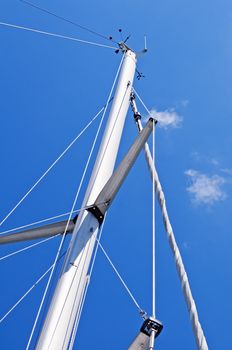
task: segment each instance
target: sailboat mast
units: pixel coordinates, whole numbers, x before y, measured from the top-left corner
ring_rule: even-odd
[[[95,245],[98,232],[103,218],[99,213],[87,210],[83,210],[78,217],[74,229],[72,238],[65,259],[64,265],[53,296],[45,321],[36,346],[36,350],[63,350],[70,349],[70,341],[75,323],[76,318],[79,317],[83,300],[83,296],[86,285],[88,282],[88,271]],[[123,52],[124,56],[117,87],[108,120],[97,157],[83,202],[81,207],[85,207],[93,204],[106,183],[112,175],[117,155],[122,133],[127,112],[129,107],[131,90],[136,68],[136,54],[131,50],[122,44],[120,48]]]

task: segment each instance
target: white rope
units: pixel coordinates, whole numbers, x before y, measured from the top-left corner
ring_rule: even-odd
[[[37,280],[26,292],[14,305],[10,308],[0,320],[0,323],[2,323],[5,318],[19,305],[26,297],[38,284],[49,272],[53,267],[53,265],[51,265],[45,272],[45,273],[40,276]]]
[[[155,319],[156,315],[156,258],[155,254],[156,250],[156,240],[155,219],[155,187],[154,176],[153,174],[152,189],[152,315]],[[154,164],[155,164],[155,121],[153,121],[152,143],[152,152]]]
[[[71,217],[77,201],[79,194],[81,190],[84,179],[91,159],[97,140],[106,112],[107,109],[110,102],[114,87],[116,83],[118,75],[120,71],[123,60],[123,56],[122,58],[113,83],[108,97],[106,105],[105,105],[103,114],[101,118],[97,132],[94,139],[88,159],[86,163],[84,171],[77,191],[67,223],[64,234],[57,252],[53,266],[44,292],[36,318],[30,335],[29,340],[27,344],[26,350],[28,350],[31,342],[40,313],[47,293],[51,280],[57,261],[64,242],[64,241]]]
[[[182,286],[190,317],[197,345],[199,350],[208,350],[208,347],[204,333],[200,323],[196,306],[195,302],[192,295],[190,286],[187,275],[180,252],[176,242],[174,234],[169,218],[166,206],[165,197],[154,165],[152,166],[153,162],[150,162],[152,156],[150,155],[148,145],[145,149],[146,156],[151,172],[154,173],[155,185],[158,199],[161,209],[164,223],[168,238],[169,243],[174,256],[175,261],[178,273]]]
[[[56,37],[60,38],[77,42],[87,44],[105,48],[113,49],[114,50],[118,49],[117,47],[109,46],[110,45],[101,44],[94,42],[84,40],[73,37],[63,35],[49,32],[36,29],[22,26],[12,24],[3,22],[0,22],[0,25],[9,27],[23,30],[37,33],[49,36]]]
[[[151,175],[152,179],[154,179],[157,196],[158,200],[161,210],[164,224],[167,234],[169,243],[174,256],[175,261],[177,269],[178,275],[180,279],[186,303],[188,308],[189,313],[198,350],[208,350],[207,342],[202,328],[200,323],[196,306],[195,302],[192,295],[190,286],[187,275],[181,255],[177,244],[175,238],[174,234],[169,218],[166,206],[166,203],[164,194],[152,157],[148,144],[146,143],[144,148],[145,152],[145,155]],[[139,119],[137,123],[140,132],[142,129],[142,125]],[[146,106],[142,102],[146,110],[150,113]]]
[[[35,188],[50,171],[58,162],[67,152],[80,137],[93,122],[101,113],[104,109],[106,107],[102,107],[101,109],[93,118],[82,130],[66,148],[59,156],[49,167],[35,183],[19,201],[13,208],[5,217],[0,223],[0,227],[9,217],[18,207],[27,197]]]
[[[120,274],[110,258],[99,241],[98,239],[98,244],[106,258],[110,264],[114,271],[117,276],[127,292],[134,303],[140,312],[140,314],[144,314],[144,312],[143,310],[138,303],[127,285]]]
[[[38,242],[27,246],[21,249],[15,251],[4,256],[0,257],[0,261],[4,260],[10,257],[18,254],[25,251],[30,249],[41,244],[46,242],[57,237],[58,236],[60,235],[58,233],[57,235],[50,237]]]

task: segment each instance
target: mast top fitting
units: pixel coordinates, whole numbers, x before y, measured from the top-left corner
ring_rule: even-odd
[[[155,337],[157,337],[161,332],[163,328],[163,327],[162,323],[158,320],[152,317],[148,317],[144,322],[140,330],[143,333],[150,337],[152,330],[156,331],[155,332]]]
[[[115,53],[119,53],[121,51],[123,53],[127,52],[129,50],[133,52],[133,50],[125,44],[126,43],[122,41],[118,43],[118,47],[119,47],[116,51],[115,49]]]

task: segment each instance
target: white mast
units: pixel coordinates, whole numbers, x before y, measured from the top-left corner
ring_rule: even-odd
[[[65,350],[69,348],[70,339],[76,318],[79,314],[85,287],[88,280],[88,270],[93,252],[101,220],[101,218],[85,209],[79,216],[74,228],[73,235],[65,260],[61,275],[57,284],[36,348],[36,350]],[[136,57],[135,53],[122,44],[121,47],[125,54],[113,103],[96,161],[82,206],[83,207],[93,204],[106,183],[109,179],[113,172],[121,137],[126,116],[128,110],[132,85],[136,67]]]

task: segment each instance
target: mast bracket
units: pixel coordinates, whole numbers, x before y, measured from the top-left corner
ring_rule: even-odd
[[[101,225],[104,219],[104,215],[98,207],[97,205],[92,205],[94,206],[89,207],[87,210],[94,215],[97,220],[98,220],[99,224],[100,225]]]
[[[140,119],[141,121],[141,115],[138,110],[136,105],[135,98],[136,97],[134,91],[132,91],[130,97],[130,104],[134,115],[134,119],[137,124]],[[155,118],[154,121],[155,119],[155,123],[156,125],[158,121]]]
[[[119,53],[120,51],[124,53],[128,51],[134,51],[126,45],[125,42],[122,41],[118,43],[118,47],[119,47],[115,52],[115,53]]]
[[[156,331],[155,332],[155,337],[157,337],[161,332],[163,328],[163,327],[162,323],[158,320],[152,317],[148,317],[144,322],[140,330],[140,332],[144,333],[145,334],[150,337],[152,330]]]

